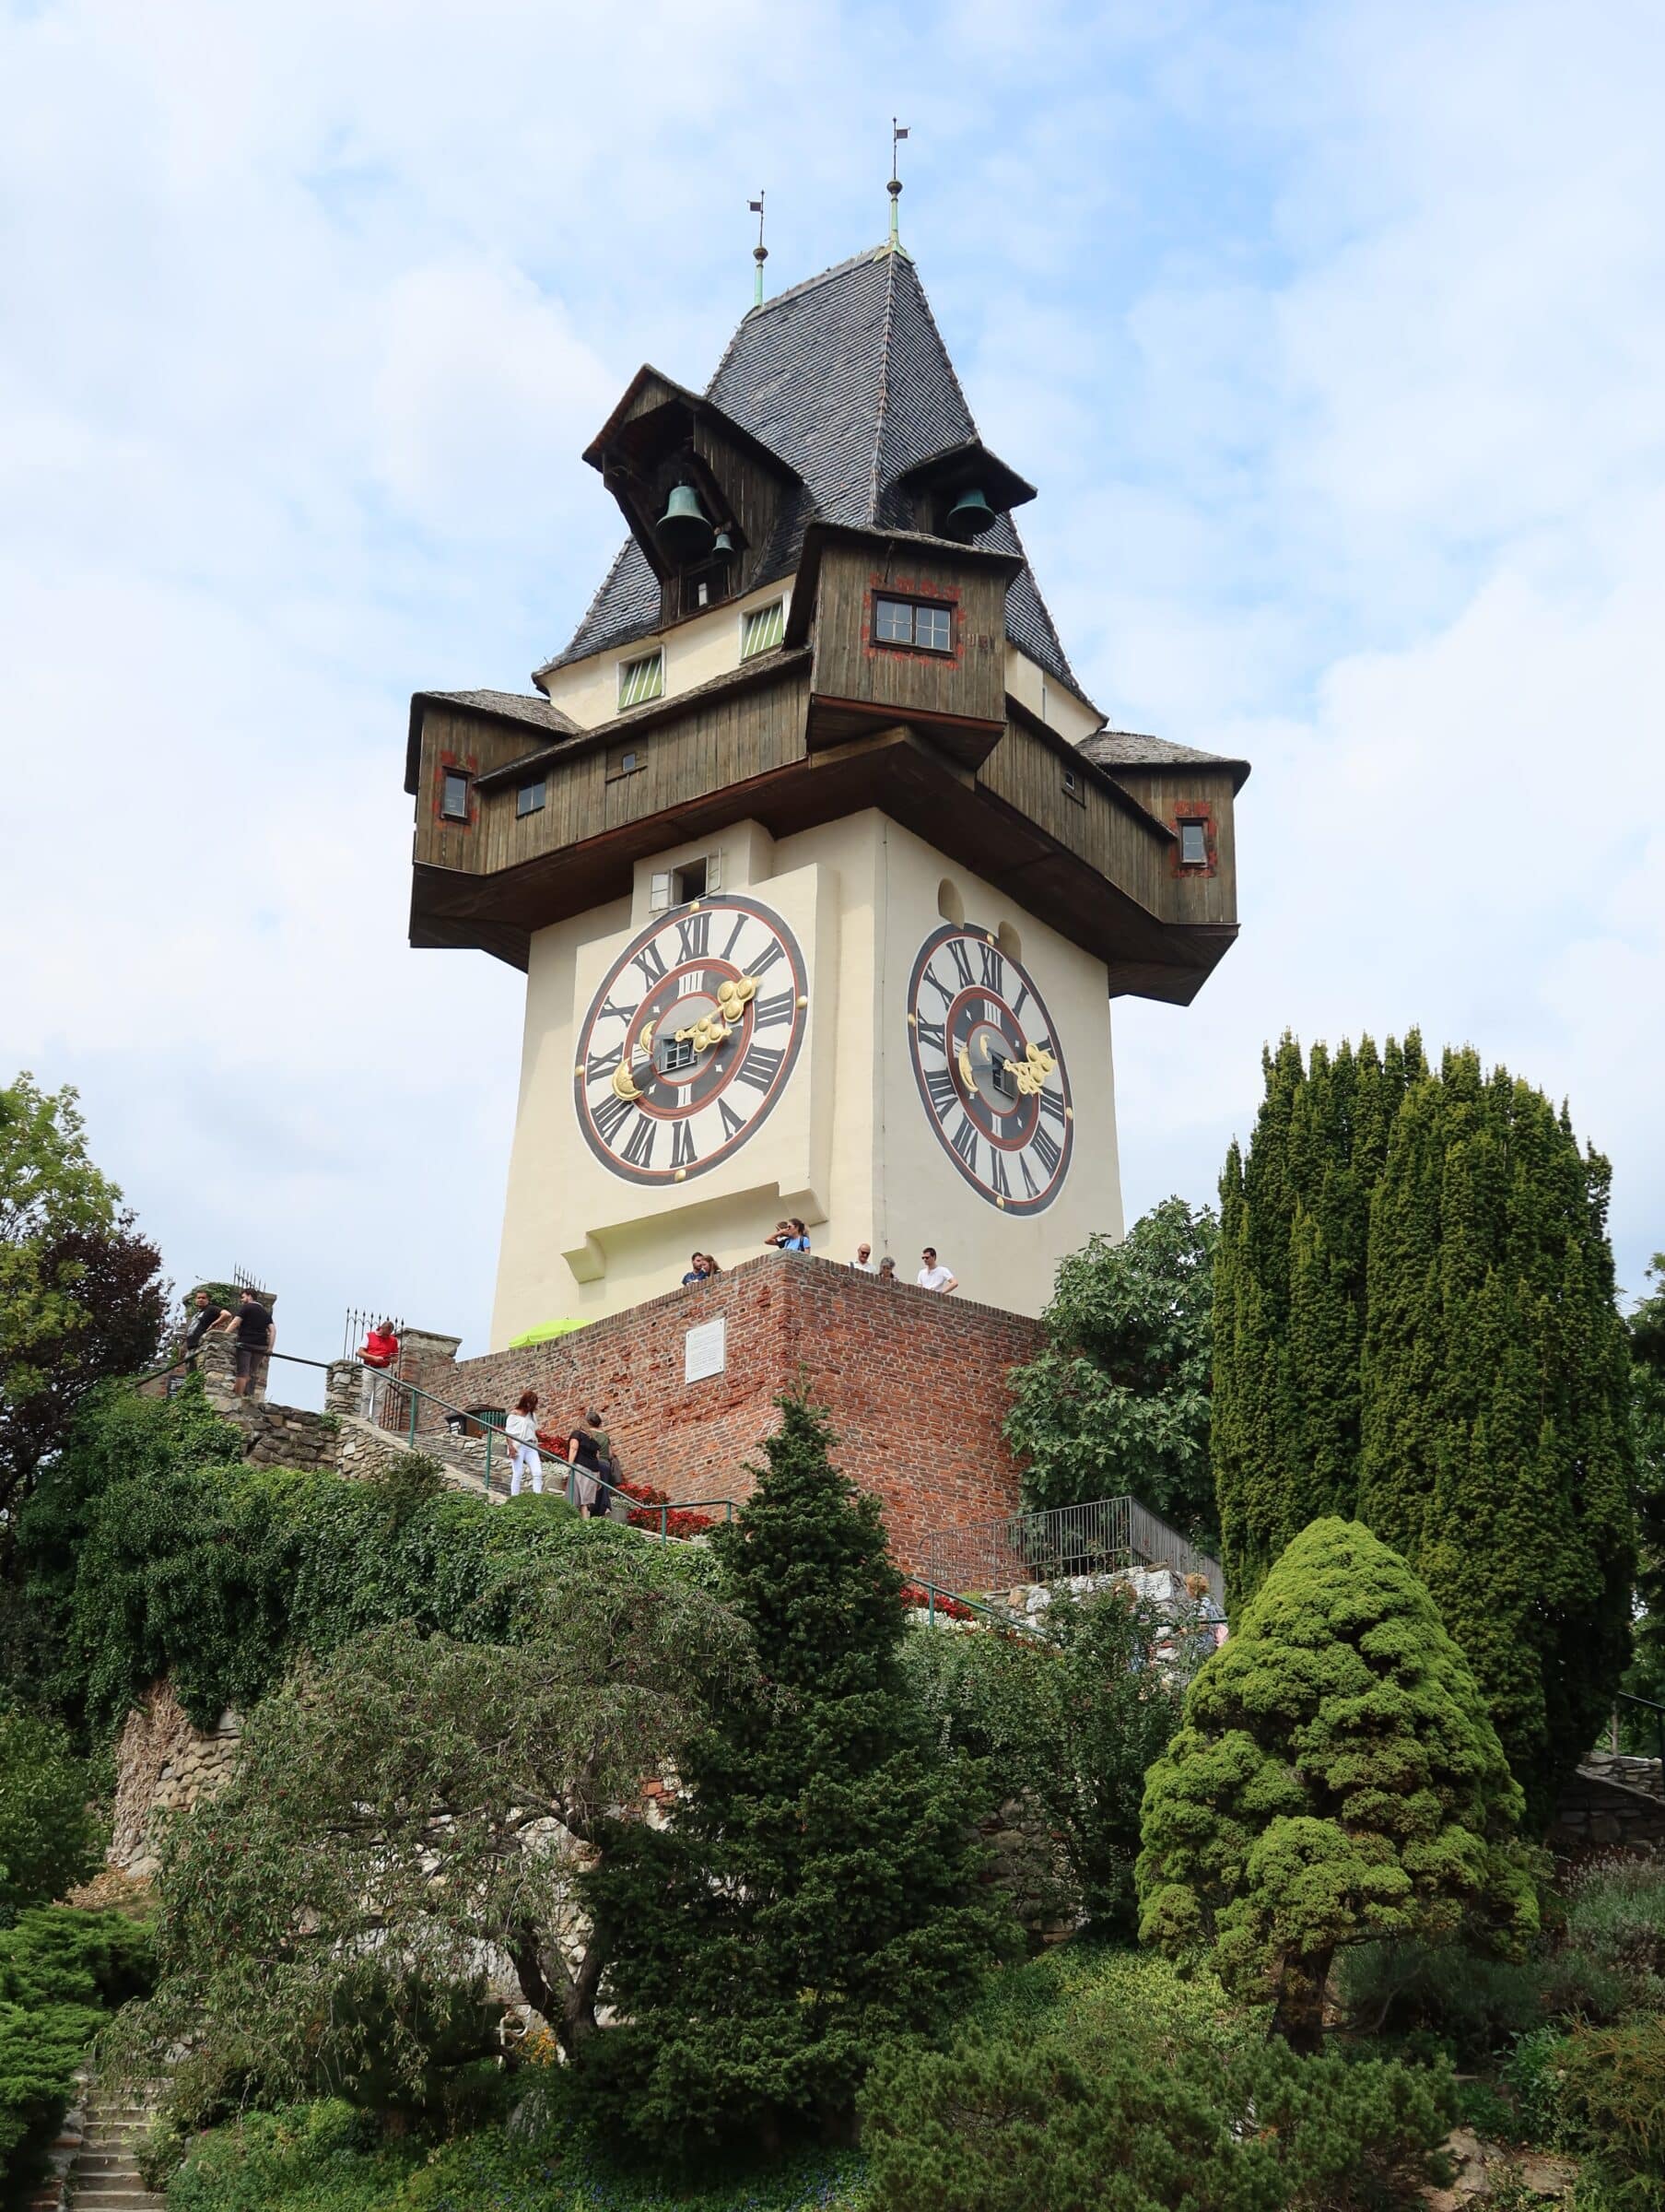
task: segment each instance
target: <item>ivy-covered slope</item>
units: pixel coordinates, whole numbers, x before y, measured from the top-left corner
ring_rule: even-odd
[[[527,1497],[506,1506],[445,1491],[420,1464],[376,1484],[243,1465],[237,1433],[190,1390],[167,1402],[113,1392],[90,1406],[23,1517],[21,1548],[43,1698],[92,1733],[113,1727],[151,1682],[169,1673],[189,1718],[209,1727],[228,1704],[247,1710],[301,1655],[323,1656],[365,1631],[402,1620],[464,1641],[514,1641],[527,1591],[608,1545],[650,1552],[666,1575],[707,1577],[705,1554],[676,1547],[659,1551],[634,1532],[577,1519],[562,1500]]]

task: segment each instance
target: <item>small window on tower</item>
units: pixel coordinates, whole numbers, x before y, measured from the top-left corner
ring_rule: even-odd
[[[1209,856],[1206,821],[1199,819],[1186,819],[1179,822],[1179,865],[1186,867],[1202,867],[1208,865]]]
[[[674,871],[674,904],[686,904],[707,896],[709,872],[708,862],[702,858],[686,864]]]
[[[522,782],[517,789],[516,801],[516,818],[525,817],[545,807],[546,801],[546,782],[541,779]]]
[[[619,665],[619,706],[621,711],[639,705],[662,696],[664,688],[664,666],[662,648],[651,653]]]
[[[746,612],[742,618],[741,657],[743,661],[755,657],[780,645],[784,635],[785,599],[778,599],[768,606]]]
[[[953,650],[953,618],[950,606],[880,594],[874,596],[874,641],[877,644],[946,654]]]
[[[441,794],[440,813],[443,819],[466,823],[469,818],[469,778],[465,771],[448,769],[443,771]]]

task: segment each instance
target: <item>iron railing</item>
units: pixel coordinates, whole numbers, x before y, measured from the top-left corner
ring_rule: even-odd
[[[1651,1756],[1658,1758],[1660,1767],[1661,1790],[1665,1790],[1665,1704],[1632,1693],[1618,1691],[1615,1695],[1612,1729],[1613,1747],[1618,1750],[1622,1733],[1620,1704],[1635,1707],[1652,1715],[1655,1748]],[[1638,1719],[1636,1724],[1638,1739],[1645,1724]]]
[[[1215,1609],[1224,1612],[1224,1581],[1222,1566],[1129,1495],[1050,1511],[1013,1514],[1001,1521],[940,1531],[923,1539],[924,1578],[956,1593],[996,1591],[1026,1583],[1059,1581],[1073,1575],[1112,1572],[1120,1569],[1165,1567],[1204,1582]]]
[[[343,1359],[356,1358],[358,1346],[363,1342],[372,1329],[379,1328],[383,1320],[388,1320],[394,1335],[403,1346],[405,1324],[402,1317],[391,1315],[388,1309],[358,1309],[348,1308],[345,1314],[342,1350]]]

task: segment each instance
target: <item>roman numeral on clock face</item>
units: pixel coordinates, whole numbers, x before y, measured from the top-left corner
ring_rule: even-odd
[[[745,1125],[743,1118],[733,1110],[725,1098],[720,1097],[717,1102],[719,1113],[723,1126],[725,1141],[731,1141],[740,1134]]]
[[[790,990],[756,1002],[754,1029],[771,1027],[791,1021],[794,1001],[794,994]]]
[[[592,1118],[598,1134],[608,1146],[613,1145],[624,1122],[636,1111],[632,1103],[609,1092],[592,1109]]]
[[[686,1169],[698,1164],[698,1156],[691,1122],[686,1118],[672,1122],[672,1167],[674,1171],[678,1168]]]
[[[653,1118],[639,1114],[625,1147],[624,1157],[634,1166],[643,1169],[651,1169],[653,1148],[659,1124]]]
[[[994,946],[984,945],[979,947],[981,965],[980,982],[985,988],[998,992],[1004,992],[1004,964],[999,949]]]
[[[622,1041],[607,1052],[587,1056],[585,1066],[585,1079],[587,1083],[592,1083],[608,1078],[618,1069],[622,1062],[624,1045]]]
[[[932,1047],[939,1052],[946,1053],[945,1025],[930,1022],[921,1013],[916,1017],[919,1040],[921,1046]]]
[[[999,1148],[991,1147],[990,1182],[992,1189],[997,1196],[1009,1197],[1012,1192],[1003,1153]]]
[[[1038,1123],[1031,1143],[1031,1148],[1040,1161],[1048,1178],[1051,1176],[1057,1169],[1061,1154],[1061,1148],[1044,1123]]]
[[[947,948],[961,987],[968,987],[972,980],[972,973],[969,950],[964,940],[955,936],[947,941]]]
[[[703,959],[708,955],[711,925],[711,915],[709,910],[703,910],[678,920],[676,924],[679,941],[679,959],[682,963]]]
[[[960,1124],[952,1139],[953,1147],[975,1176],[977,1171],[979,1149],[979,1137],[975,1125],[962,1113]]]
[[[645,984],[651,988],[667,973],[667,963],[658,947],[657,942],[651,940],[633,957],[632,964],[641,971]]]
[[[947,1115],[958,1102],[957,1092],[950,1071],[943,1069],[926,1072],[926,1081],[929,1096],[939,1123],[945,1122]]]
[[[784,1062],[784,1053],[761,1046],[754,1041],[735,1075],[734,1080],[765,1092],[771,1087]]]

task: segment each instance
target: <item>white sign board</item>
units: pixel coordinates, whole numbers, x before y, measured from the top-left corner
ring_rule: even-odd
[[[726,1318],[719,1318],[687,1330],[685,1345],[685,1382],[690,1383],[721,1373],[726,1366]]]

